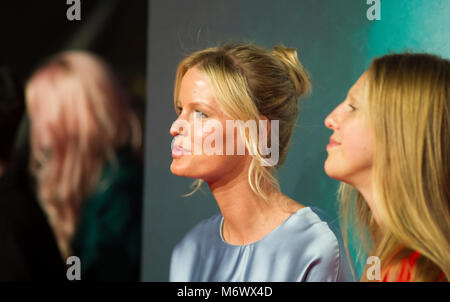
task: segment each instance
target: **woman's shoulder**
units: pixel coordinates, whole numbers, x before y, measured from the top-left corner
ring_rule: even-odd
[[[333,254],[333,258],[340,251],[337,236],[330,228],[326,220],[317,215],[314,209],[310,207],[302,207],[289,216],[284,222],[265,237],[256,243],[256,246],[266,250],[270,250],[274,253],[279,254],[288,255],[294,259],[327,258],[332,258],[328,256]]]
[[[106,162],[103,167],[99,181],[82,205],[78,228],[79,233],[89,232],[93,228],[102,225],[102,229],[114,230],[115,234],[127,232],[131,229],[140,231],[142,207],[142,172],[138,162],[133,159],[128,151],[120,149],[114,162]]]
[[[314,236],[315,239],[319,239],[326,240],[333,242],[337,240],[336,235],[336,229],[333,220],[323,211],[316,207],[307,206],[289,198],[288,197],[287,206],[292,214],[288,220],[292,220],[289,225],[296,227],[289,229],[300,234],[307,234],[310,232],[317,233],[315,234],[320,236]]]
[[[134,154],[133,150],[129,147],[122,147],[117,150],[113,159],[106,161],[102,170],[101,181],[106,181],[112,183],[119,183],[123,182],[140,183],[142,180],[142,164],[140,159]]]
[[[298,217],[297,237],[303,242],[308,255],[313,255],[314,260],[310,263],[315,263],[321,268],[314,271],[327,272],[326,280],[343,281],[353,281],[352,271],[353,263],[349,263],[348,257],[346,255],[344,245],[338,224],[337,219],[333,219],[323,211],[316,207],[307,207],[300,210],[303,212],[301,217]],[[323,275],[317,280],[322,280]]]
[[[314,207],[304,207],[295,213],[296,218],[294,219],[292,224],[295,225],[293,232],[310,237],[312,243],[313,242],[318,241],[321,245],[334,244],[338,242],[339,237],[339,233],[337,229],[334,221],[329,216],[319,209]]]
[[[132,199],[134,205],[140,203],[140,198],[142,191],[143,180],[142,178],[143,174],[141,162],[135,157],[129,148],[121,148],[117,150],[115,159],[106,161],[102,169],[99,181],[91,193],[88,198],[88,202],[97,204],[96,208],[100,208],[111,204],[111,200],[117,201],[121,199]]]

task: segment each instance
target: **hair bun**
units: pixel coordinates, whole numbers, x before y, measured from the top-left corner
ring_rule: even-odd
[[[297,51],[293,48],[288,48],[282,45],[276,45],[272,52],[274,56],[276,56],[285,67],[290,77],[294,84],[296,90],[297,96],[309,93],[311,89],[311,83],[309,75],[303,67],[299,60],[297,55]]]

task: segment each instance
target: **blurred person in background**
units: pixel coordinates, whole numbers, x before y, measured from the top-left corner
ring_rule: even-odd
[[[28,171],[28,146],[29,129],[28,120],[24,115],[25,107],[23,87],[17,76],[8,67],[0,67],[0,281],[66,280],[64,266],[59,254],[55,238],[43,212],[39,206],[34,193]]]
[[[95,55],[80,51],[69,51],[57,55],[37,70],[26,84],[26,101],[31,123],[31,169],[36,177],[39,200],[47,215],[56,237],[63,259],[73,255],[79,257],[81,262],[81,280],[107,281],[139,281],[141,234],[142,174],[140,161],[141,129],[138,121],[130,106],[130,100],[117,79],[104,61]]]

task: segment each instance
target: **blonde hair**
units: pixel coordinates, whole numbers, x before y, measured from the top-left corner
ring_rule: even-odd
[[[62,53],[53,58],[34,73],[26,85],[26,101],[31,120],[31,168],[37,179],[39,199],[48,216],[63,254],[68,253],[68,245],[74,233],[82,203],[94,189],[98,183],[103,165],[107,161],[115,162],[115,149],[130,144],[136,150],[141,146],[141,132],[139,123],[129,106],[127,96],[105,62],[90,53],[79,51],[72,51]]]
[[[389,279],[396,280],[401,260],[409,256],[415,251],[419,252],[420,256],[411,273],[412,281],[436,281],[442,271],[448,281],[450,276],[450,214],[449,210],[450,192],[450,149],[449,145],[450,129],[450,61],[429,54],[394,54],[375,59],[369,67],[366,88],[369,118],[375,130],[376,144],[373,163],[374,204],[377,208],[382,226],[377,224],[363,196],[354,188],[342,182],[340,189],[341,203],[341,212],[344,224],[344,237],[347,238],[349,227],[356,226],[365,251],[368,255],[379,256],[382,266],[382,280],[390,266]],[[365,272],[361,279],[367,281]]]
[[[279,161],[275,167],[267,167],[262,165],[265,158],[258,149],[258,141],[247,136],[244,130],[240,128],[240,134],[248,150],[255,150],[249,169],[248,180],[252,190],[260,196],[267,200],[267,184],[272,188],[280,188],[278,182],[273,174],[273,170],[283,164],[286,158],[289,143],[298,115],[298,98],[308,92],[311,86],[309,77],[298,59],[296,50],[282,46],[275,46],[273,51],[249,44],[227,44],[220,47],[208,48],[191,54],[178,65],[174,90],[174,105],[177,112],[178,97],[182,79],[189,69],[196,67],[209,78],[216,100],[223,112],[235,120],[240,120],[244,121],[261,119],[261,115],[270,120],[279,120]],[[197,180],[195,190],[188,195],[193,194],[202,184],[203,180]]]

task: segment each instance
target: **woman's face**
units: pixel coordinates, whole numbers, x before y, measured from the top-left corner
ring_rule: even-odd
[[[188,70],[184,76],[181,83],[177,105],[180,113],[177,119],[170,128],[170,134],[174,137],[172,151],[173,160],[170,168],[172,173],[181,176],[204,179],[208,184],[226,176],[230,176],[242,169],[248,160],[248,155],[226,155],[226,143],[233,141],[235,145],[238,139],[237,131],[226,132],[226,121],[231,119],[221,110],[214,97],[212,88],[207,77],[195,67]],[[220,149],[222,155],[213,153]],[[208,125],[218,125],[218,127],[208,127]],[[222,132],[217,130],[222,127]]]
[[[375,143],[375,137],[374,130],[369,121],[367,100],[365,98],[365,85],[368,77],[365,72],[350,89],[345,100],[330,113],[325,120],[326,127],[334,131],[330,138],[330,142],[326,147],[328,154],[324,167],[327,174],[330,177],[349,184],[361,190],[365,187],[369,188],[371,185],[371,173]]]

